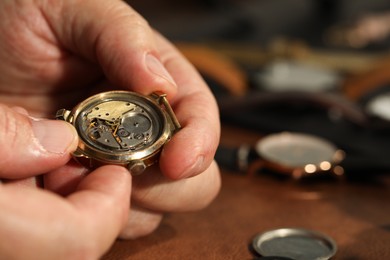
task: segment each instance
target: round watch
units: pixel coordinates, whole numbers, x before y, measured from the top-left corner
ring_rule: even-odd
[[[163,93],[154,93],[148,96],[128,91],[109,91],[92,96],[83,101],[71,110],[61,109],[57,111],[56,118],[67,121],[75,127],[79,136],[79,142],[77,150],[73,153],[73,157],[78,161],[89,168],[93,168],[100,165],[109,164],[121,165],[127,167],[133,175],[141,174],[147,167],[157,162],[161,151],[165,143],[170,140],[173,134],[180,129],[180,125],[172,109]]]
[[[236,149],[232,149],[225,147],[219,147],[216,155],[216,159],[220,164],[223,167],[244,172],[254,172],[260,170],[267,170],[275,173],[287,175],[297,179],[309,176],[314,176],[331,173],[337,176],[343,175],[344,169],[339,165],[345,156],[344,152],[327,140],[316,136],[304,133],[283,132],[269,135],[260,139],[255,145],[243,145]]]
[[[257,153],[260,157],[263,164],[270,169],[280,173],[290,174],[296,179],[306,176],[320,173],[329,172],[335,173],[337,175],[343,175],[343,169],[338,165],[344,158],[344,152],[327,140],[310,134],[300,133],[283,132],[276,134],[270,135],[257,142],[254,148]]]

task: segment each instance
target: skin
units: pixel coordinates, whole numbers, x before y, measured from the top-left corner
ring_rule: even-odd
[[[118,0],[0,0],[0,114],[0,180],[0,237],[4,238],[0,244],[0,259],[97,259],[106,252],[117,237],[134,238],[151,233],[159,224],[164,212],[174,212],[198,210],[208,205],[216,196],[220,187],[219,170],[213,159],[220,135],[219,118],[216,103],[208,88],[196,71],[166,39],[151,29],[146,21],[128,5]],[[93,93],[111,88],[126,89],[146,94],[156,91],[165,92],[183,128],[164,146],[159,165],[149,168],[142,176],[132,177],[127,170],[118,166],[104,166],[91,172],[71,160],[70,153],[75,150],[78,140],[75,130],[65,122],[52,120],[56,110],[60,108],[70,108]]]

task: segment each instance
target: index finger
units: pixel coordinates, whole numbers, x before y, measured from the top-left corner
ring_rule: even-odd
[[[95,170],[85,177],[79,185],[77,190],[67,198],[84,218],[86,226],[86,230],[90,232],[86,237],[95,241],[94,245],[96,246],[95,250],[103,252],[108,249],[126,223],[130,205],[131,183],[131,175],[125,168],[111,165],[106,165]]]

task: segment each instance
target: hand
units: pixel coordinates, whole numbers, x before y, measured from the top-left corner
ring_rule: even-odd
[[[196,210],[208,205],[217,194],[220,184],[218,169],[213,159],[220,135],[218,111],[215,101],[206,85],[194,69],[176,50],[169,42],[149,27],[146,21],[122,1],[84,0],[51,1],[47,0],[33,1],[0,1],[0,97],[2,117],[0,127],[0,158],[7,158],[0,162],[0,178],[13,179],[12,184],[0,186],[0,201],[0,236],[19,239],[20,234],[30,234],[30,247],[26,248],[31,254],[44,253],[51,240],[44,233],[50,234],[53,230],[43,228],[38,232],[34,229],[49,216],[65,234],[56,241],[62,244],[70,241],[65,238],[73,235],[77,238],[77,226],[88,220],[102,235],[107,229],[111,235],[102,241],[87,228],[82,230],[88,233],[78,241],[80,248],[89,255],[99,255],[106,250],[121,227],[121,236],[128,238],[148,234],[158,226],[163,212]],[[69,108],[91,94],[101,90],[98,83],[105,78],[114,86],[147,94],[156,91],[164,91],[183,127],[165,147],[161,155],[159,167],[151,167],[143,175],[133,178],[130,213],[126,225],[122,226],[122,214],[113,214],[111,221],[114,227],[100,226],[101,222],[90,215],[101,213],[102,208],[82,208],[83,202],[77,202],[78,208],[67,215],[66,210],[77,201],[78,194],[85,194],[84,185],[91,187],[89,194],[98,196],[102,181],[94,181],[94,176],[104,175],[104,182],[118,184],[118,177],[122,183],[131,181],[122,179],[123,170],[113,166],[102,167],[84,178],[87,170],[78,165],[68,164],[70,150],[74,150],[77,138],[66,123],[49,120],[38,120],[31,117],[51,118],[58,108]],[[31,177],[45,173],[43,184],[46,189],[62,194],[64,198],[57,197],[48,191],[20,188],[20,183],[31,182]],[[129,202],[120,197],[130,192],[130,187],[122,184],[123,194],[115,194],[104,189],[107,200],[116,201],[118,207]],[[12,225],[23,224],[18,231],[8,228],[11,222],[1,221],[14,218],[19,220]],[[75,227],[67,230],[67,224],[60,221],[61,211]],[[52,209],[45,201],[55,202],[59,206]],[[34,218],[29,218],[27,213],[34,211]],[[85,199],[92,204],[93,195]],[[34,247],[41,239],[46,243]],[[64,246],[73,253],[75,248]],[[10,209],[7,214],[2,208]]]
[[[3,239],[0,245],[0,259],[97,259],[107,250],[127,221],[131,179],[127,170],[117,166],[104,166],[91,173],[80,182],[75,192],[66,198],[62,198],[54,194],[42,190],[27,188],[23,189],[15,183],[0,186],[0,233]]]

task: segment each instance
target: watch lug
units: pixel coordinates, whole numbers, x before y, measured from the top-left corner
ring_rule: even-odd
[[[167,96],[165,93],[159,92],[155,92],[153,95],[153,96],[157,101],[159,104],[165,107],[165,109],[169,116],[174,128],[173,131],[175,132],[181,129],[181,126],[175,114],[166,97]]]
[[[81,151],[78,148],[76,151],[72,153],[73,159],[74,159],[79,163],[84,166],[90,168],[95,168],[97,165],[95,160],[86,155]]]
[[[70,122],[70,117],[71,111],[65,109],[61,109],[56,112],[56,119],[62,120]]]
[[[78,149],[72,153],[73,156],[79,158],[90,158],[87,156]]]

